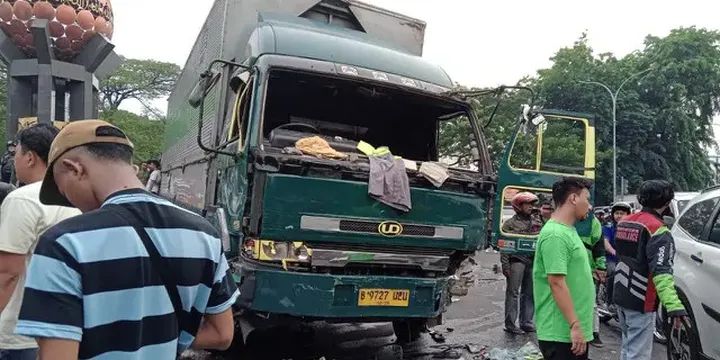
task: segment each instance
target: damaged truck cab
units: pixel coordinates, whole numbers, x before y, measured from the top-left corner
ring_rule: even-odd
[[[393,321],[400,340],[413,340],[429,319],[438,319],[451,302],[450,288],[459,267],[488,240],[490,216],[495,185],[492,166],[483,134],[468,104],[445,95],[454,84],[443,70],[407,50],[367,34],[369,26],[391,26],[368,17],[372,13],[422,38],[422,22],[353,1],[296,1],[303,4],[295,14],[261,14],[248,34],[245,49],[229,55],[220,50],[219,61],[193,53],[170,100],[161,194],[210,218],[217,226],[241,294],[235,307],[240,321],[249,328],[269,324],[272,320]],[[378,201],[367,194],[371,172],[369,155],[358,149],[360,142],[388,148],[404,165],[412,208],[403,212]],[[450,127],[461,127],[472,141],[472,155],[465,168],[441,167],[443,181],[433,183],[420,173],[423,163],[460,163],[440,153],[440,134]],[[296,141],[317,136],[345,156],[326,159],[297,152]],[[234,6],[258,6],[263,2],[218,1],[213,11],[225,11],[229,20]],[[189,77],[204,75],[193,91]],[[197,46],[212,46],[202,35]],[[180,100],[188,99],[197,109]],[[390,186],[389,191],[404,191]]]

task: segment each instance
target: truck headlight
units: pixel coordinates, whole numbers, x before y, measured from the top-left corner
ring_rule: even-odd
[[[308,247],[302,242],[289,242],[281,241],[248,239],[244,242],[243,250],[245,254],[255,260],[282,263],[285,269],[288,263],[310,263],[312,253],[312,249]]]

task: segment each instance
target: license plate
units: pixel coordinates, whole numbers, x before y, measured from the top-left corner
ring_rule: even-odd
[[[409,300],[410,292],[409,290],[389,289],[359,289],[358,306],[384,306],[405,307],[409,307]]]

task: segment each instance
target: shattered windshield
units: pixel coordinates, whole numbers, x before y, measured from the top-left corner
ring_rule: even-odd
[[[307,74],[282,70],[276,70],[270,73],[262,136],[264,141],[274,147],[284,147],[292,144],[300,138],[318,135],[326,139],[334,149],[343,152],[356,152],[357,143],[363,141],[375,147],[387,146],[394,155],[417,161],[439,161],[454,167],[469,167],[472,160],[469,144],[473,136],[469,120],[458,104],[391,88],[380,87],[363,82],[332,78],[314,74]],[[458,140],[463,144],[456,144]]]

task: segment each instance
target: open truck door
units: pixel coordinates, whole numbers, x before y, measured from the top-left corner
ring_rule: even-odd
[[[541,200],[546,199],[551,200],[553,184],[561,178],[569,176],[581,177],[593,181],[595,180],[595,129],[593,120],[590,116],[574,113],[546,110],[532,116],[524,116],[518,123],[514,136],[506,148],[503,158],[498,167],[498,177],[497,194],[494,207],[492,245],[504,253],[534,253],[538,235],[517,234],[502,228],[504,223],[515,214],[510,202],[514,195],[520,192],[530,192],[536,194]],[[591,233],[591,217],[575,226],[581,236]],[[544,223],[540,210],[534,216]]]

